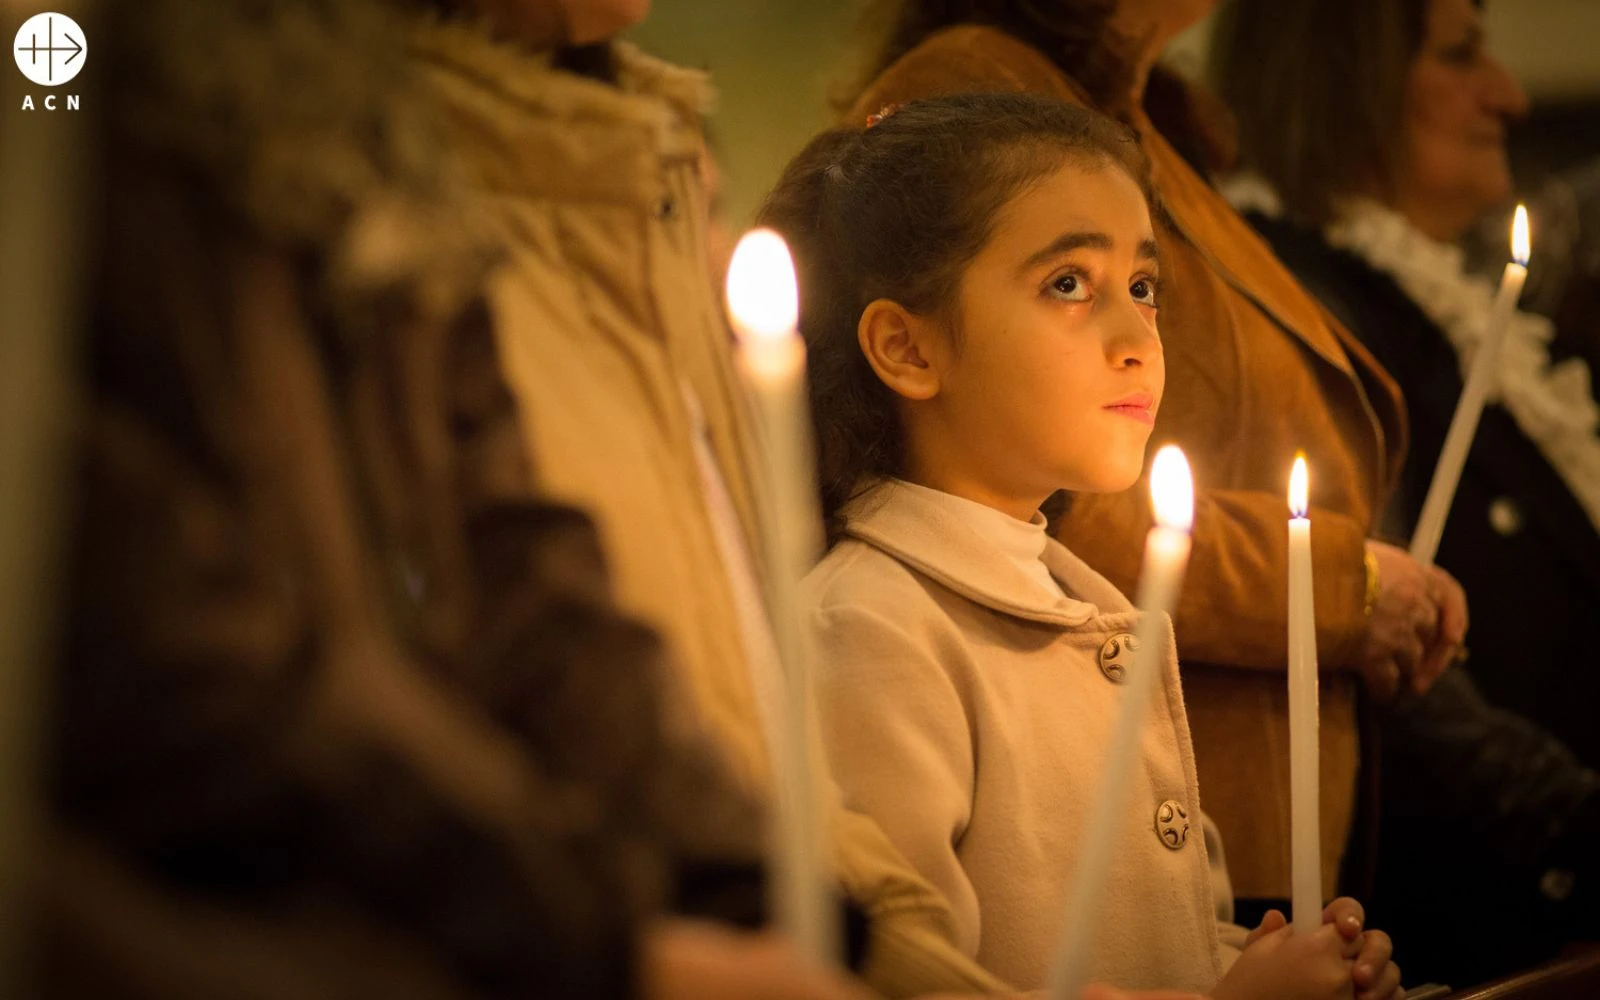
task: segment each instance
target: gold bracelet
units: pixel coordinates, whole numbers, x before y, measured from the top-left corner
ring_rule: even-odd
[[[1370,617],[1374,610],[1381,590],[1380,567],[1376,556],[1371,549],[1364,549],[1365,583],[1364,615]]]

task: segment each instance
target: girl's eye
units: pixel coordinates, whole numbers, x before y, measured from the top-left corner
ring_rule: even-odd
[[[1154,307],[1157,305],[1157,285],[1152,279],[1139,279],[1130,286],[1130,293],[1136,302]]]
[[[1064,274],[1053,280],[1050,287],[1057,296],[1068,301],[1085,301],[1088,297],[1088,290],[1079,276],[1072,274]]]

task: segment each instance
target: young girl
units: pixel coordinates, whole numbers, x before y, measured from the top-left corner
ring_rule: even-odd
[[[851,806],[869,814],[952,903],[958,943],[995,974],[1024,989],[1044,985],[1054,954],[1066,889],[1100,775],[1138,616],[1124,595],[1048,535],[1039,508],[1055,491],[1119,491],[1136,482],[1165,379],[1156,324],[1160,267],[1137,144],[1119,125],[1083,110],[1028,96],[989,94],[917,102],[815,140],[789,168],[763,213],[792,243],[799,266],[823,502],[833,548],[805,582],[824,727],[832,764]],[[1211,990],[1218,997],[1350,996],[1356,981],[1387,1000],[1399,983],[1381,933],[1360,934],[1355,903],[1335,924],[1298,938],[1266,924],[1226,961],[1217,928],[1232,912],[1218,842],[1203,824],[1193,755],[1170,632],[1160,658],[1163,688],[1151,710],[1094,947],[1092,977],[1124,987]]]

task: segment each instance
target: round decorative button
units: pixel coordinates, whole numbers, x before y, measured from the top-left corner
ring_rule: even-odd
[[[1105,641],[1100,650],[1098,660],[1099,666],[1105,676],[1114,683],[1121,684],[1127,680],[1127,669],[1140,645],[1139,640],[1131,633],[1119,633]]]
[[[1572,872],[1560,869],[1550,869],[1545,872],[1540,881],[1540,890],[1545,897],[1553,902],[1563,902],[1570,897],[1575,887],[1576,876]]]
[[[1523,515],[1518,504],[1509,497],[1499,497],[1491,502],[1488,509],[1488,519],[1492,528],[1502,537],[1513,537],[1521,531],[1524,521]]]
[[[1171,850],[1179,850],[1186,844],[1189,833],[1189,823],[1186,810],[1177,800],[1166,800],[1158,808],[1155,815],[1155,829],[1162,843]]]

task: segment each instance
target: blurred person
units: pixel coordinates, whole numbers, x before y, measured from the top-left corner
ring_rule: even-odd
[[[1189,720],[1207,812],[1222,830],[1243,923],[1290,896],[1286,670],[1287,476],[1297,449],[1310,457],[1321,709],[1323,896],[1333,895],[1357,803],[1358,686],[1386,698],[1403,684],[1424,688],[1446,667],[1463,637],[1466,607],[1445,574],[1426,572],[1401,549],[1370,539],[1405,452],[1406,428],[1398,390],[1365,348],[1310,296],[1209,184],[1201,169],[1224,160],[1229,145],[1202,97],[1156,63],[1167,42],[1210,10],[1209,0],[1054,0],[881,0],[866,44],[866,73],[849,113],[856,120],[894,102],[970,90],[1022,90],[1096,108],[1131,125],[1150,163],[1152,189],[1163,208],[1156,230],[1166,287],[1161,321],[1169,387],[1153,439],[1181,444],[1194,466],[1197,490],[1193,556],[1174,618]],[[1125,592],[1134,588],[1150,516],[1145,484],[1121,493],[1075,496],[1055,533],[1064,544]]]
[[[1457,983],[1478,981],[1547,959],[1566,941],[1600,935],[1599,871],[1589,847],[1600,833],[1600,737],[1593,723],[1600,688],[1600,440],[1588,373],[1581,359],[1550,364],[1550,321],[1522,312],[1514,319],[1440,545],[1438,561],[1459,579],[1477,609],[1469,658],[1425,697],[1402,699],[1385,717],[1374,912],[1405,941],[1408,968]],[[1238,0],[1218,20],[1213,63],[1220,92],[1238,115],[1245,174],[1229,182],[1230,191],[1297,276],[1380,358],[1405,391],[1415,442],[1384,523],[1397,536],[1411,535],[1489,311],[1493,286],[1467,272],[1457,242],[1483,214],[1507,201],[1513,189],[1505,148],[1506,125],[1527,111],[1525,92],[1487,48],[1479,5],[1469,0],[1311,0],[1293,7]],[[1493,912],[1504,932],[1485,937],[1473,930],[1483,912]],[[1320,39],[1311,51],[1292,42],[1304,36]]]
[[[441,140],[440,109],[417,83],[405,54],[406,25],[381,4],[361,0],[161,1],[111,10],[93,72],[105,74],[97,221],[62,652],[53,678],[49,836],[33,876],[32,997],[705,998],[863,1000],[866,991],[801,961],[781,941],[734,931],[760,922],[761,816],[676,693],[660,639],[615,607],[594,525],[580,512],[544,497],[499,367],[482,288],[500,249],[452,193],[457,163]]]

